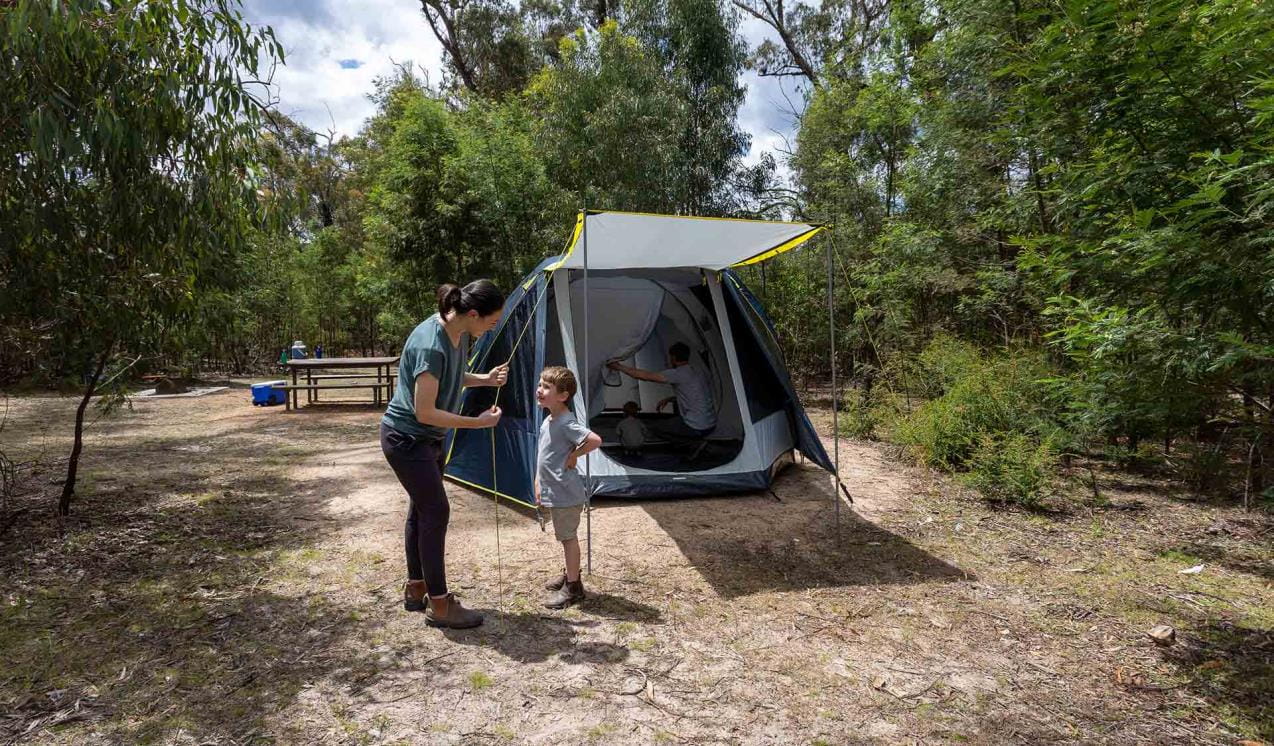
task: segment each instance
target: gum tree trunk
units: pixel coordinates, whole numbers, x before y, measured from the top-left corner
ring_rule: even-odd
[[[69,515],[71,502],[74,492],[77,477],[78,463],[82,450],[82,442],[84,415],[87,407],[95,391],[113,347],[113,343],[108,343],[99,360],[95,369],[87,383],[84,393],[76,412],[73,445],[67,469],[67,474],[59,500],[58,513],[62,516]]]

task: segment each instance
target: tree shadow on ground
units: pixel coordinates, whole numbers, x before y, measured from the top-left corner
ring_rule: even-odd
[[[332,523],[316,518],[329,496],[351,489],[360,475],[340,480],[295,480],[286,475],[295,458],[264,449],[257,424],[189,438],[153,438],[141,427],[132,438],[122,429],[86,452],[84,492],[61,536],[55,523],[32,516],[14,530],[24,538],[0,548],[0,586],[7,601],[0,609],[0,644],[5,658],[0,685],[0,741],[58,731],[64,739],[130,742],[164,741],[179,733],[199,741],[246,741],[271,728],[266,719],[289,704],[307,684],[327,676],[366,669],[370,653],[345,642],[357,627],[350,611],[316,594],[283,595],[271,583],[303,572]]]
[[[1209,620],[1181,637],[1180,643],[1163,651],[1164,658],[1179,667],[1183,676],[1189,679],[1186,688],[1209,703],[1208,718],[1219,717],[1232,723],[1234,714],[1255,725],[1256,731],[1240,734],[1269,741],[1274,740],[1274,663],[1274,632],[1239,625],[1226,621]]]
[[[660,525],[686,558],[721,597],[730,598],[770,591],[790,591],[821,587],[944,582],[976,579],[970,574],[918,548],[909,541],[856,515],[848,506],[841,505],[838,529],[830,485],[820,479],[816,488],[805,478],[784,484],[781,477],[774,487],[787,496],[777,500],[769,494],[726,497],[641,501],[640,506]],[[597,507],[621,504],[617,501],[598,501]]]

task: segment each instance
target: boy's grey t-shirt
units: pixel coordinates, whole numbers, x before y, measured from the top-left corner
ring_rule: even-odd
[[[663,370],[660,374],[673,386],[681,417],[687,426],[696,430],[712,430],[716,425],[716,420],[713,396],[705,376],[689,364]]]
[[[468,335],[462,333],[459,346],[452,346],[439,315],[435,314],[416,327],[408,337],[401,353],[395,392],[382,419],[383,423],[402,433],[430,440],[437,440],[445,437],[446,429],[422,424],[415,417],[414,387],[416,379],[422,372],[430,372],[439,383],[435,405],[437,409],[454,413],[458,412],[467,358]]]
[[[576,420],[574,414],[568,411],[556,416],[546,416],[540,428],[537,457],[537,473],[540,487],[541,503],[547,507],[568,507],[583,504],[588,500],[583,480],[576,469],[565,469],[566,457],[583,443],[591,432]]]

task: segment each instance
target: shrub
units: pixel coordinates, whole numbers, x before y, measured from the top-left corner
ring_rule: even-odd
[[[1224,481],[1222,476],[1227,464],[1228,455],[1225,448],[1225,443],[1223,439],[1217,443],[1195,442],[1182,443],[1167,460],[1176,477],[1192,489],[1200,493],[1214,492]]]
[[[964,480],[990,498],[1033,505],[1045,496],[1061,453],[1073,447],[1077,439],[1059,422],[1056,413],[1064,409],[1055,399],[1056,389],[1046,385],[1051,371],[1041,354],[1023,349],[1006,354],[988,353],[961,342],[940,338],[919,355],[916,375],[934,396],[907,415],[899,415],[892,427],[892,437],[920,463],[949,470],[969,472]]]
[[[860,389],[851,389],[844,394],[839,416],[839,428],[841,435],[853,438],[872,440],[877,438],[878,412],[872,408],[869,396]]]
[[[962,476],[962,481],[989,499],[1015,503],[1036,508],[1049,493],[1059,458],[1047,441],[1040,442],[1023,433],[981,434],[968,462],[968,473]]]

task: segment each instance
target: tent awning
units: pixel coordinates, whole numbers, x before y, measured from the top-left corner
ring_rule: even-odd
[[[801,223],[723,218],[712,218],[621,212],[589,212],[580,216],[561,267],[583,268],[585,264],[585,239],[587,243],[587,265],[589,269],[645,269],[679,267],[695,267],[716,270],[758,262],[797,247],[823,230],[825,226]]]

